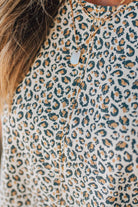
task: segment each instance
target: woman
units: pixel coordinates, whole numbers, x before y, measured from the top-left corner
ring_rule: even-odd
[[[96,0],[67,0],[63,2],[31,1],[23,1],[3,0],[0,4],[0,74],[1,111],[2,121],[2,133],[3,149],[1,167],[0,196],[0,207],[25,206],[67,206],[73,206],[128,207],[137,206],[138,184],[137,176],[138,172],[138,162],[137,157],[138,149],[136,129],[137,125],[137,100],[137,82],[136,78],[137,58],[137,1],[123,1],[115,0],[111,2],[107,0],[100,1]]]

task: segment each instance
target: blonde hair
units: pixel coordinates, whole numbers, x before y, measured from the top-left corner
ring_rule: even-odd
[[[49,25],[54,22],[54,18],[56,14],[59,7],[63,1],[59,4],[59,0],[1,0],[0,3],[0,112],[2,112],[5,103],[10,106],[12,103],[12,99],[15,91],[18,85],[23,79],[29,70],[43,42],[44,41],[49,30]]]

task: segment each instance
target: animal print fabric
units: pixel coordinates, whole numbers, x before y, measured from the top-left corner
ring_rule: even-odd
[[[85,8],[90,14],[89,16],[82,10],[82,6],[75,0],[73,0],[73,8],[78,39],[78,44],[81,48],[82,54],[79,65],[75,66],[71,65],[70,60],[71,54],[76,47],[74,31],[72,27],[72,21],[69,0],[66,0],[64,4],[61,6],[55,19],[55,25],[51,25],[51,29],[46,40],[43,44],[29,72],[17,89],[14,97],[11,114],[9,116],[6,109],[2,118],[3,126],[3,149],[0,184],[0,207],[23,207],[27,206],[36,207],[57,207],[62,206],[71,207],[134,207],[138,206],[138,142],[137,134],[138,118],[137,110],[138,104],[138,86],[137,73],[138,51],[137,32],[138,27],[137,10],[138,2],[135,1],[129,4],[127,10],[122,9],[115,17],[105,23],[95,36],[93,48],[91,52],[86,72],[84,72],[91,42],[87,46],[87,41],[91,32],[91,25],[101,25],[98,20],[93,21],[90,16],[97,16],[101,19],[105,17],[113,8],[109,6],[105,7],[99,6],[83,1]],[[125,8],[125,5],[118,8]]]

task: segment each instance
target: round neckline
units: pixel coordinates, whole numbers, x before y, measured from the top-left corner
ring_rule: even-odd
[[[112,8],[113,8],[113,6],[107,5],[107,6],[95,4],[93,3],[91,3],[85,0],[79,0],[87,6],[97,8],[101,8],[99,9],[103,8],[107,8],[105,9],[108,10]]]
[[[110,9],[110,11],[114,8],[118,7],[119,8],[123,6],[127,5],[127,4],[123,4],[114,6],[107,5],[107,6],[95,4],[93,3],[91,3],[85,0],[78,0],[80,1],[86,5],[86,6],[95,8],[96,9],[102,9],[103,8],[107,11],[109,11]],[[131,1],[130,4],[129,2],[128,5],[135,2],[137,0],[133,0],[135,1]]]
[[[94,21],[89,19],[89,15],[93,17],[97,17],[95,16],[99,17],[97,16],[102,17],[100,16],[104,17],[104,15],[106,15],[110,14],[110,12],[117,6],[112,6],[106,5],[108,6],[99,5],[92,3],[89,2],[85,0],[73,0],[73,4],[77,4],[75,3],[79,4],[79,8],[82,8],[82,7],[85,8],[86,11],[88,11],[88,15],[87,16],[86,12],[82,9],[82,13],[83,13],[88,17],[89,21]],[[82,5],[83,3],[83,7]],[[90,12],[89,10],[90,8]]]
[[[126,6],[126,4],[122,4],[117,6],[112,6],[108,5],[104,6],[105,5],[99,5],[92,3],[89,2],[85,0],[72,0],[72,4],[76,5],[77,4],[79,5],[79,9],[81,9],[82,7],[86,9],[87,10],[91,9],[93,10],[89,10],[91,11],[87,13],[91,16],[97,16],[105,18],[104,17],[103,15],[106,14],[106,15],[110,14],[110,12],[114,11],[114,9],[118,8],[116,9],[120,10],[122,6],[122,8]],[[135,0],[127,4],[129,6],[133,3],[137,1]],[[86,12],[85,13],[83,9],[82,10],[82,14],[83,12],[86,16],[87,15]],[[81,4],[81,3],[85,5],[83,7]]]

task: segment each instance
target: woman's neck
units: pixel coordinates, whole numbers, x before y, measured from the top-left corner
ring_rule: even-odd
[[[109,0],[86,0],[87,2],[92,3],[97,5],[108,6],[116,6],[120,4],[122,0],[111,0],[113,1]],[[132,0],[126,0],[122,3],[125,4],[126,4],[130,2]]]

